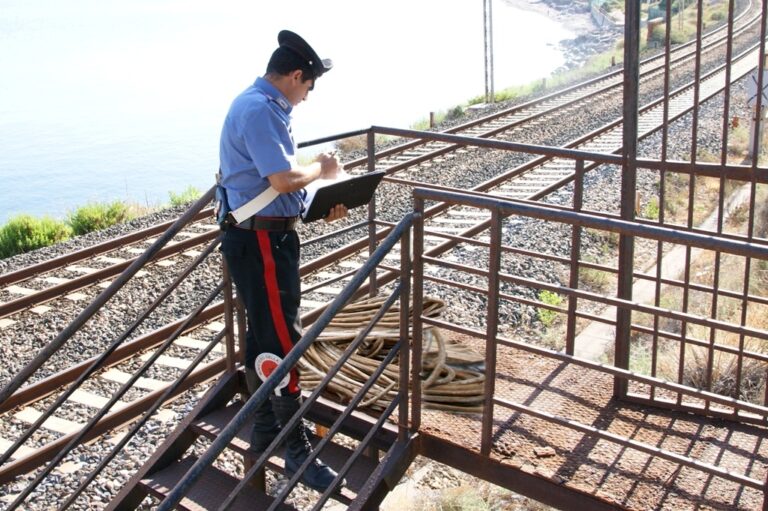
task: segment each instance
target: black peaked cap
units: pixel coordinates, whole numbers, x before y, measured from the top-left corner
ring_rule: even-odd
[[[281,30],[278,35],[278,42],[281,47],[285,47],[291,50],[297,54],[309,64],[313,71],[316,79],[324,73],[332,68],[332,61],[329,59],[321,59],[310,45],[302,38],[297,34],[288,30]]]

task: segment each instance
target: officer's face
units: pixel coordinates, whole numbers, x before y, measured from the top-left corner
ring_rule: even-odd
[[[290,90],[286,96],[293,106],[296,106],[307,98],[308,94],[314,87],[315,79],[310,79],[303,82],[303,73],[299,70],[295,70],[290,76]]]

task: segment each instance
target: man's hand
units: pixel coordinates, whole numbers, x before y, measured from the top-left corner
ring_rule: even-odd
[[[269,175],[268,179],[272,187],[280,193],[289,193],[297,191],[303,188],[316,179],[323,179],[334,180],[338,178],[339,174],[343,173],[343,169],[336,157],[335,152],[319,154],[311,165],[274,173]]]
[[[336,179],[338,173],[343,171],[343,169],[336,157],[336,152],[334,151],[329,153],[322,153],[317,156],[315,161],[319,162],[321,166],[321,172],[320,179]]]
[[[331,209],[328,214],[324,219],[325,222],[332,222],[339,219],[343,218],[347,216],[348,210],[343,204],[338,204]]]

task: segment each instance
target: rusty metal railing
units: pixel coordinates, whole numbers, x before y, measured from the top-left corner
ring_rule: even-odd
[[[414,193],[416,218],[414,233],[414,374],[418,374],[421,333],[425,324],[484,339],[486,352],[485,374],[496,375],[496,353],[498,346],[509,346],[544,357],[611,375],[616,380],[640,384],[680,396],[675,408],[710,415],[723,415],[735,420],[765,424],[768,420],[768,408],[762,400],[757,403],[694,386],[686,381],[665,378],[601,360],[591,360],[574,354],[575,329],[571,317],[594,317],[580,311],[575,304],[598,303],[626,311],[633,318],[640,314],[657,318],[673,318],[720,332],[729,332],[759,340],[762,348],[758,351],[727,347],[723,344],[699,343],[710,350],[726,352],[742,360],[759,360],[764,371],[768,357],[768,329],[697,316],[687,311],[640,303],[578,288],[579,256],[578,232],[587,229],[686,246],[698,250],[768,262],[768,243],[720,238],[693,232],[611,218],[583,212],[455,192],[416,189]],[[561,259],[565,266],[563,279],[566,283],[552,283],[506,270],[516,249],[505,235],[505,224],[522,218],[563,225],[572,230],[576,242],[570,258]],[[467,237],[461,240],[462,245],[487,250],[488,268],[448,261],[423,253],[423,236],[443,236],[423,225],[425,203],[430,201],[486,210],[491,214],[489,240]],[[558,417],[495,395],[493,378],[488,378],[483,416],[480,454],[488,456],[492,448],[493,409],[500,406],[524,413],[686,466],[754,488],[764,489],[765,482],[696,459],[594,428],[588,424],[580,424],[567,417]],[[534,343],[513,340],[499,333],[499,310],[501,303],[529,305],[567,315],[566,340],[562,351]],[[447,321],[422,316],[418,309],[423,287],[429,285],[486,295],[485,328],[480,330]],[[524,288],[555,293],[566,298],[568,307],[558,307],[541,300],[534,300],[520,290]],[[413,429],[417,431],[422,423],[418,379],[414,377]],[[460,283],[462,274],[481,278],[487,287]],[[706,406],[693,406],[684,402],[686,398],[704,402]],[[633,332],[643,331],[643,327],[636,318],[632,323]],[[728,408],[733,413],[717,414],[716,406]],[[427,270],[438,268],[447,271],[446,277]],[[537,254],[527,249],[525,257],[537,259]],[[619,268],[616,273],[632,272],[632,268]],[[639,399],[629,393],[622,398]],[[763,304],[766,292],[764,288],[761,298]],[[545,255],[541,260],[553,261]]]

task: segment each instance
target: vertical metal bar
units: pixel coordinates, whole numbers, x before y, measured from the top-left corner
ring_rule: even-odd
[[[691,130],[691,151],[690,155],[691,169],[688,180],[688,205],[686,225],[689,230],[693,227],[693,218],[695,203],[696,175],[693,170],[697,157],[697,133],[699,85],[698,80],[700,73],[700,54],[701,42],[699,30],[699,23],[701,11],[701,0],[697,2],[697,36],[694,63],[694,89]],[[685,256],[681,310],[686,313],[689,307],[690,291],[691,246],[685,246]],[[684,377],[687,342],[687,329],[688,325],[686,321],[681,321],[681,328],[678,361],[677,382],[682,384]],[[682,394],[678,394],[676,400],[679,405],[682,401]]]
[[[733,45],[733,21],[735,5],[735,0],[730,0],[728,6],[728,13],[727,34],[725,54],[725,83],[723,94],[722,139],[720,159],[721,166],[727,164],[730,120],[730,100]],[[721,252],[716,251],[714,255],[713,282],[710,318],[717,319],[719,303],[719,289],[722,258]],[[723,232],[725,216],[726,174],[722,173],[719,179],[716,233],[720,236]],[[710,329],[708,358],[706,372],[706,377],[711,386],[711,381],[714,369],[715,356],[715,346],[717,338],[717,329]],[[737,378],[735,395],[739,396],[740,382]],[[705,410],[709,410],[710,402],[706,402]],[[735,418],[738,411],[734,408],[733,413]]]
[[[412,431],[418,431],[420,427],[422,404],[422,392],[420,375],[422,364],[423,334],[423,324],[422,320],[423,308],[423,281],[424,270],[423,266],[424,240],[424,199],[415,196],[414,201],[413,252],[412,272],[413,276],[413,322],[412,331],[413,335],[412,352],[411,396],[412,426]]]
[[[666,163],[668,156],[669,124],[670,78],[671,56],[671,22],[665,23],[664,64],[663,105],[662,142],[660,160]],[[663,266],[664,244],[661,240],[656,243],[656,272],[654,305],[659,307],[661,299],[661,281],[663,273]],[[653,325],[653,333],[651,355],[651,375],[655,377],[658,371],[659,333],[659,317],[654,314]],[[665,221],[666,187],[666,171],[661,170],[659,176],[659,215],[658,224],[663,225]],[[671,8],[672,2],[667,2],[665,20],[672,20]],[[656,390],[655,386],[650,386],[649,399],[654,400]]]
[[[638,121],[639,48],[640,18],[640,2],[626,2],[624,52],[623,93],[623,141],[622,154],[623,158],[621,218],[630,221],[634,220],[635,210],[636,173]],[[622,234],[619,239],[619,248],[617,297],[631,302],[632,297],[634,246],[634,237]],[[615,364],[624,369],[629,368],[629,347],[631,328],[631,311],[620,306],[616,314]],[[614,378],[614,396],[620,397],[626,394],[628,382],[624,379]]]
[[[235,353],[234,323],[233,318],[233,306],[232,283],[226,261],[222,256],[222,269],[224,288],[223,288],[225,312],[224,310],[225,330],[226,360],[226,372],[233,372],[236,366]]]
[[[766,25],[768,17],[768,1],[763,0],[762,5],[758,71],[756,107],[758,122],[763,123],[762,114],[764,108],[762,91],[765,86],[764,80],[766,60]],[[747,242],[754,242],[757,185],[756,178],[756,170],[758,166],[759,153],[756,149],[751,163],[752,175],[750,186],[750,195],[747,231]],[[751,257],[745,257],[741,322],[742,326],[746,325],[749,302],[749,284],[752,262]],[[737,369],[737,382],[741,382],[743,370],[743,355],[745,347],[745,337],[742,333],[739,337],[739,355]],[[759,148],[758,136],[763,130],[755,128],[755,149]],[[768,396],[768,387],[765,394]],[[768,399],[763,402],[768,403]]]
[[[400,286],[400,330],[401,348],[399,358],[400,365],[399,370],[399,394],[400,398],[398,417],[398,439],[403,442],[408,438],[409,415],[409,404],[408,395],[410,368],[409,363],[412,350],[411,346],[410,313],[410,291],[411,273],[410,246],[411,226],[404,231],[400,244],[401,271]]]
[[[702,0],[697,0],[697,26],[694,65],[694,81],[691,129],[691,152],[690,156],[691,168],[688,185],[688,210],[686,226],[691,230],[694,225],[694,216],[696,196],[696,175],[694,171],[694,167],[697,160],[698,140],[698,129],[700,86],[702,34],[703,4]],[[681,308],[683,312],[688,312],[690,303],[690,287],[691,247],[686,245],[685,254],[685,268],[683,282],[683,299]],[[684,379],[685,363],[687,347],[687,322],[683,321],[681,327],[679,353],[678,382],[682,383]],[[677,399],[679,405],[682,401],[682,394],[678,394]]]
[[[572,289],[577,289],[579,285],[579,266],[581,247],[581,228],[577,225],[573,223],[572,228],[571,257],[569,287]],[[570,295],[568,301],[568,309],[566,335],[566,353],[570,355],[574,355],[575,345],[576,315],[578,300],[575,296]],[[583,197],[584,160],[580,159],[575,162],[574,194],[573,203],[573,210],[579,213],[582,209]]]
[[[754,119],[754,130],[752,134],[752,140],[749,141],[751,149],[752,159],[752,168],[757,167],[759,158],[760,138],[762,131],[760,127],[763,121],[763,114],[764,104],[762,91],[766,84],[764,83],[765,57],[766,19],[766,1],[763,0],[762,4],[759,55],[757,83],[757,92],[755,100],[755,106],[753,115]]]
[[[486,376],[484,384],[484,397],[482,423],[481,444],[480,455],[489,457],[492,445],[492,434],[494,410],[495,377],[496,371],[496,341],[498,330],[499,290],[499,279],[494,277],[499,275],[501,270],[502,218],[499,210],[495,208],[492,212],[490,231],[489,268],[486,332],[486,343],[485,370]]]
[[[369,250],[369,256],[376,250],[376,226],[375,222],[376,216],[376,202],[375,195],[368,205],[368,228]],[[369,173],[375,171],[376,160],[375,155],[375,132],[370,128],[367,133],[367,169]],[[369,296],[373,297],[377,295],[378,289],[377,276],[378,272],[375,268],[369,277]]]

